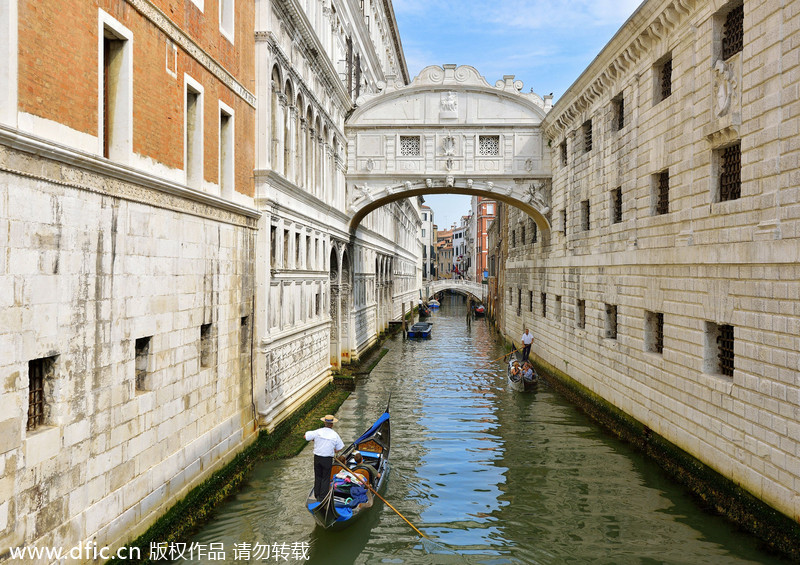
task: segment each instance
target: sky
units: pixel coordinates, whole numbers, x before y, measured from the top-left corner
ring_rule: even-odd
[[[542,96],[553,92],[555,102],[581,74],[640,4],[640,0],[498,0],[491,2],[476,0],[392,0],[410,76],[415,77],[425,66],[451,64],[474,66],[491,85],[506,75],[513,75],[524,82],[523,92],[532,90]],[[448,227],[469,211],[469,196],[433,195],[425,197],[426,203],[434,209],[434,216],[440,230]]]

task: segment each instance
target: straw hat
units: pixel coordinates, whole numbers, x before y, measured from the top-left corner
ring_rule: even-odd
[[[325,423],[335,423],[339,420],[332,415],[327,415],[322,418],[319,419]]]

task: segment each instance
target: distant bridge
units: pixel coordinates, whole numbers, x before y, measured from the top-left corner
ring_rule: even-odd
[[[430,298],[438,292],[446,290],[452,290],[461,293],[468,294],[481,301],[485,301],[487,285],[468,280],[454,279],[440,279],[423,284],[423,292],[427,298]]]

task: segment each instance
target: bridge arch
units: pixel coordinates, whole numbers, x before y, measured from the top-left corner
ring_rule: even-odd
[[[486,301],[486,285],[472,281],[457,279],[439,279],[423,285],[423,293],[428,300],[438,293],[446,290],[450,290],[470,296],[480,302]]]

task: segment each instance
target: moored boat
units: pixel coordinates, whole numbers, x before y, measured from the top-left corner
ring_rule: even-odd
[[[475,318],[484,317],[485,315],[485,306],[482,304],[477,304],[473,309],[473,314]]]
[[[438,309],[440,306],[439,300],[433,299],[428,302],[428,307],[431,309]]]
[[[319,526],[328,529],[337,530],[348,526],[373,506],[375,498],[374,492],[379,492],[385,485],[389,471],[390,425],[389,407],[388,402],[385,412],[357,439],[343,450],[339,458],[335,459],[331,472],[331,487],[327,496],[320,502],[316,500],[312,487],[305,505]]]
[[[420,338],[427,339],[431,337],[433,323],[429,322],[419,322],[414,324],[408,329],[407,336],[409,338]]]

